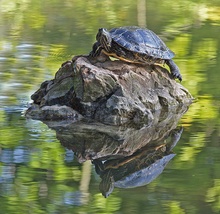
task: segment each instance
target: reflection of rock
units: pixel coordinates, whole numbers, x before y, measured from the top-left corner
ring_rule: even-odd
[[[77,155],[79,162],[83,162],[87,160],[95,159],[100,158],[105,158],[109,156],[122,157],[131,155],[138,149],[143,147],[151,142],[161,141],[171,130],[175,129],[181,116],[186,112],[186,108],[182,108],[178,114],[174,114],[173,112],[166,114],[166,119],[163,114],[158,115],[151,125],[147,126],[140,127],[114,126],[106,125],[96,122],[91,121],[89,122],[80,121],[76,122],[66,121],[57,122],[49,121],[44,121],[49,127],[56,130],[57,137],[60,141],[62,145],[71,149],[74,151],[77,151]],[[158,117],[162,115],[162,118]]]
[[[26,115],[33,118],[42,120],[57,119],[56,111],[52,110],[50,116],[50,107],[45,111],[44,106],[51,106],[55,105],[64,106],[69,106],[69,112],[65,111],[68,119],[73,115],[71,108],[75,110],[76,114],[102,122],[106,124],[115,124],[119,125],[127,123],[146,124],[150,124],[158,114],[166,114],[172,111],[177,112],[179,107],[183,105],[187,106],[192,102],[192,97],[184,87],[171,78],[169,73],[166,69],[156,65],[152,66],[145,65],[145,66],[126,63],[119,61],[91,62],[88,57],[81,57],[77,56],[71,61],[64,63],[62,67],[57,72],[53,80],[43,82],[39,90],[34,93],[32,97],[34,104],[39,106],[39,108],[29,108]],[[60,115],[59,107],[57,107],[58,115]]]
[[[172,112],[164,114],[159,114],[149,126],[138,127],[116,126],[104,125],[100,123],[92,121],[84,121],[72,122],[71,120],[59,121],[44,121],[48,126],[56,131],[57,139],[59,139],[62,145],[74,151],[75,155],[80,163],[91,159],[96,166],[97,173],[101,175],[102,181],[100,184],[100,189],[105,197],[109,195],[115,186],[122,187],[129,187],[146,184],[156,177],[156,175],[160,174],[167,163],[174,155],[171,150],[178,141],[182,132],[182,129],[176,129],[179,120],[186,110],[186,109],[183,105],[178,114]],[[139,180],[133,180],[136,178],[135,173],[142,175],[147,175],[144,173],[150,173],[155,176],[148,176],[146,181],[140,177]],[[166,141],[170,135],[171,138],[170,143]]]

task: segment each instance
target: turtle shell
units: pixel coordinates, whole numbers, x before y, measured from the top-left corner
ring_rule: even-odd
[[[120,46],[130,51],[142,54],[145,54],[152,57],[162,59],[169,59],[173,58],[175,54],[171,51],[159,37],[152,31],[148,29],[138,27],[134,26],[130,26],[126,27],[114,28],[109,31],[113,41],[117,43]]]
[[[172,153],[162,157],[162,159],[157,160],[152,164],[149,166],[145,168],[135,172],[121,179],[122,180],[115,181],[114,186],[115,186],[119,188],[132,188],[136,187],[143,186],[150,183],[151,182],[162,173],[165,167],[168,163],[168,162],[176,155]]]

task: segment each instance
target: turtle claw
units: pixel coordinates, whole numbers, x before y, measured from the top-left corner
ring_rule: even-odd
[[[180,73],[180,71],[178,67],[171,58],[170,60],[166,60],[166,64],[170,67],[170,71],[172,75],[173,78],[175,79],[179,79],[180,83],[182,81],[182,77]]]
[[[178,79],[181,83],[182,79],[182,76],[178,71],[174,72],[172,70],[172,76],[174,79]]]

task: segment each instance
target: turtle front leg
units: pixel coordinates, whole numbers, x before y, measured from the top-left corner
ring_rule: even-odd
[[[93,46],[92,50],[89,55],[89,56],[94,57],[96,57],[100,55],[103,48],[101,46],[99,42],[97,42],[93,44]]]
[[[180,80],[180,83],[182,81],[182,77],[180,73],[180,71],[178,67],[171,58],[170,60],[167,60],[165,61],[168,66],[170,67],[170,71],[174,79],[176,78]]]

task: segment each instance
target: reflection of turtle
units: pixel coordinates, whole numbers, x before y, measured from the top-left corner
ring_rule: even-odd
[[[106,55],[115,57],[124,61],[135,63],[143,63],[152,64],[157,63],[161,64],[166,63],[170,68],[171,73],[174,78],[178,78],[181,82],[182,78],[179,69],[172,59],[175,55],[172,51],[168,49],[164,42],[153,32],[150,30],[134,26],[130,26],[126,27],[114,28],[108,32],[105,28],[100,28],[98,32],[96,38],[98,42],[94,43],[92,53],[91,51],[90,56],[99,56],[102,50]]]
[[[100,160],[93,160],[93,165],[94,163],[96,171],[102,179],[99,186],[100,190],[104,197],[108,197],[111,193],[115,187],[124,188],[131,188],[145,185],[149,183],[155,179],[159,174],[161,174],[167,164],[175,155],[171,150],[175,146],[179,140],[183,130],[182,127],[173,130],[170,134],[171,139],[167,144],[155,145],[147,146],[136,152],[132,155],[124,158],[112,160],[106,160],[104,163]]]
[[[134,155],[117,160],[112,160],[108,161],[107,165],[103,165],[102,161],[96,160],[92,161],[95,166],[96,171],[102,179],[99,186],[100,190],[104,197],[108,197],[113,191],[114,187],[125,188],[131,188],[145,185],[149,183],[157,177],[163,170],[166,164],[176,155],[167,151],[166,150],[166,146],[164,144],[154,148],[150,148],[145,151],[141,151]]]

